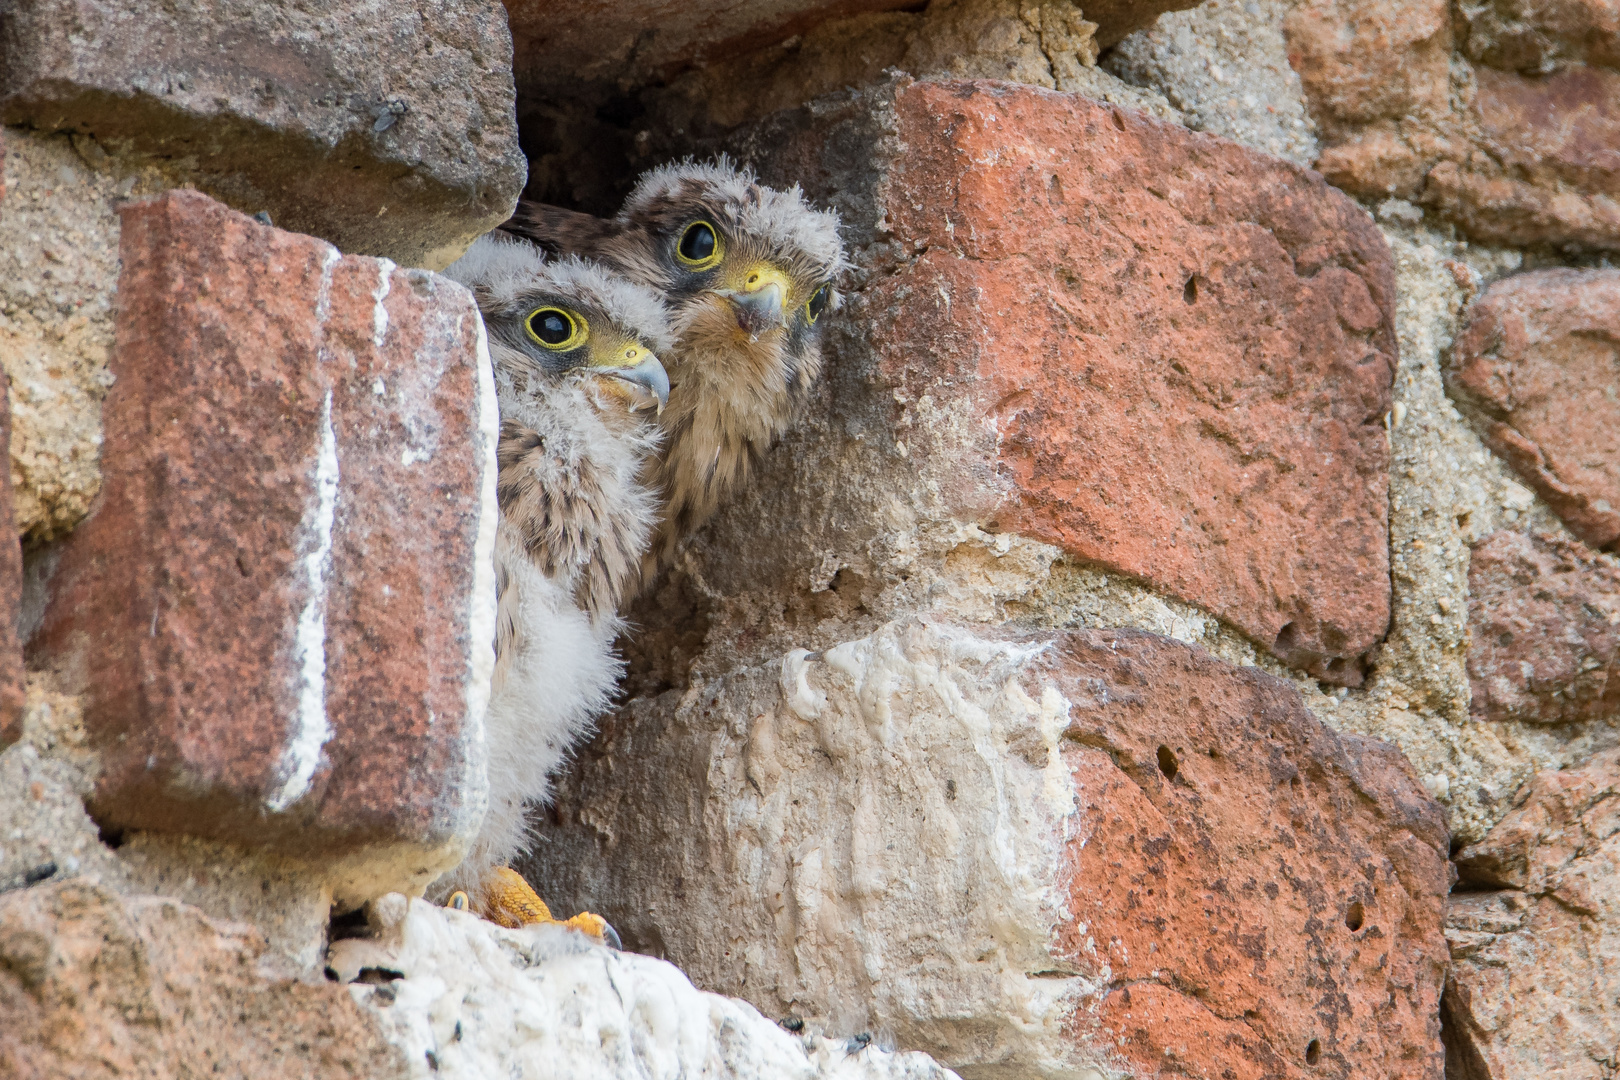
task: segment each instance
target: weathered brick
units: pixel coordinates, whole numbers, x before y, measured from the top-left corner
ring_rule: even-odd
[[[1065,887],[1072,919],[1057,934],[1063,959],[1108,985],[1071,1022],[1150,1076],[1174,1061],[1192,1075],[1259,1078],[1278,1076],[1401,1076],[1439,1080],[1443,1071],[1437,1011],[1447,954],[1440,921],[1450,878],[1444,817],[1396,748],[1373,739],[1337,735],[1309,715],[1292,687],[1250,669],[1236,669],[1187,646],[1148,635],[1117,632],[1076,635],[1045,656],[1039,670],[1073,703],[1064,752],[1084,810],[1072,838]]]
[[[442,0],[400,5],[374,0],[335,0],[309,5],[268,5],[249,0],[204,4],[154,5],[124,0],[27,0],[6,5],[0,28],[0,119],[7,123],[86,136],[82,152],[157,166],[174,180],[202,188],[247,214],[266,209],[282,227],[323,237],[347,251],[388,257],[407,265],[441,268],[458,256],[472,239],[507,218],[524,183],[527,165],[517,143],[510,37],[504,9],[496,0],[459,3]]]
[[[1611,5],[1567,0],[1508,0],[1459,8],[1439,0],[1305,0],[1284,21],[1290,56],[1324,140],[1318,166],[1330,181],[1369,199],[1392,195],[1430,205],[1475,238],[1505,244],[1556,244],[1608,250],[1620,249],[1620,164],[1620,73],[1611,67],[1620,50],[1620,24]]]
[[[1620,714],[1620,566],[1613,558],[1595,554],[1578,543],[1554,537],[1501,530],[1474,547],[1469,566],[1469,647],[1467,663],[1472,691],[1470,709],[1476,719],[1492,721],[1516,720],[1534,723],[1573,723],[1604,720]]]
[[[1449,901],[1445,928],[1453,962],[1444,997],[1448,1066],[1455,1060],[1460,1075],[1488,1080],[1505,1080],[1530,1075],[1602,1078],[1620,1037],[1620,1016],[1614,1008],[1620,989],[1615,959],[1620,951],[1620,751],[1610,749],[1571,769],[1542,771],[1517,797],[1518,804],[1483,840],[1460,851],[1456,857],[1465,885]]]
[[[1440,921],[1450,878],[1444,817],[1393,746],[1331,731],[1308,713],[1291,684],[1172,640],[1134,631],[1082,631],[1023,638],[924,621],[886,625],[869,637],[780,659],[626,706],[568,772],[527,872],[549,898],[603,912],[635,947],[668,955],[701,985],[745,997],[771,1016],[795,1015],[844,1030],[890,1029],[901,1047],[924,1050],[965,1073],[1086,1076],[1088,1067],[1133,1076],[1179,1075],[1238,1078],[1395,1076],[1441,1080],[1439,1004],[1447,954]]]
[[[1620,370],[1620,271],[1557,269],[1520,274],[1494,284],[1473,306],[1446,368],[1448,391],[1479,426],[1486,443],[1508,463],[1584,541],[1600,549],[1620,543],[1620,399],[1616,395],[1616,377]]]
[[[1227,142],[1071,95],[1000,83],[901,81],[890,89],[774,119],[741,147],[775,181],[797,180],[841,208],[859,251],[860,275],[840,324],[863,330],[833,338],[837,370],[811,428],[775,459],[756,499],[715,548],[746,553],[747,571],[719,558],[703,571],[736,592],[760,563],[776,560],[761,581],[799,574],[786,560],[822,561],[895,527],[891,500],[929,521],[956,520],[1048,542],[1077,558],[1125,573],[1227,619],[1283,659],[1332,682],[1360,683],[1364,653],[1384,636],[1389,620],[1386,429],[1395,355],[1392,257],[1366,212],[1307,171]],[[823,530],[801,551],[773,536],[771,552],[745,537],[752,522],[819,521]],[[868,522],[829,509],[863,486],[882,493]]]
[[[90,807],[104,827],[190,834],[303,855],[328,855],[364,844],[415,853],[403,884],[450,859],[482,814],[481,713],[492,662],[493,396],[472,297],[450,281],[366,257],[344,257],[323,241],[262,226],[195,192],[177,191],[124,208],[114,386],[105,403],[104,492],[94,513],[62,545],[30,657],[84,696],[84,726],[103,759]]]
[[[582,83],[610,88],[627,80],[665,79],[682,71],[781,42],[825,22],[868,13],[916,8],[915,0],[762,0],[747,5],[709,0],[677,5],[658,0],[606,3],[598,0],[507,0],[514,46],[514,65],[524,97],[542,88],[576,90]],[[1196,0],[1103,0],[1083,8],[1084,17],[1097,25],[1096,40],[1104,48],[1153,21],[1162,13],[1196,6]]]
[[[321,981],[306,982],[281,971],[262,934],[250,924],[210,919],[197,909],[165,896],[122,897],[93,878],[82,877],[0,894],[0,1007],[8,1020],[0,1035],[0,1072],[10,1080],[145,1078],[221,1075],[253,1080],[300,1076],[376,1080],[408,1074],[409,1064],[344,987]]]

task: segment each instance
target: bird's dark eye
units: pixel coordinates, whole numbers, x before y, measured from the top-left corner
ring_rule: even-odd
[[[524,324],[530,338],[547,350],[564,351],[575,349],[585,342],[588,332],[585,320],[576,314],[563,308],[547,306],[539,308],[529,314]]]
[[[723,247],[716,229],[710,222],[699,220],[688,225],[677,244],[677,256],[688,268],[697,271],[709,269],[719,262],[723,254]]]
[[[830,303],[832,295],[830,285],[824,284],[814,292],[806,304],[806,312],[809,323],[814,324]]]

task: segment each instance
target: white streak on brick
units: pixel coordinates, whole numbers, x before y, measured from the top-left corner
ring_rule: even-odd
[[[320,279],[317,290],[315,310],[317,324],[323,328],[330,314],[331,303],[330,296],[334,268],[341,259],[341,253],[334,247],[328,247],[323,257]]]
[[[498,518],[496,495],[496,448],[499,436],[499,410],[486,331],[480,315],[475,312],[477,335],[478,450],[483,460],[479,505],[479,521],[473,556],[474,576],[469,615],[469,666],[466,704],[471,737],[481,744],[484,738],[484,719],[490,698],[495,659],[494,651],[497,605],[495,577],[495,548]]]
[[[389,319],[384,302],[391,289],[391,275],[396,267],[392,261],[381,257],[377,261],[379,268],[379,285],[373,292],[374,301],[373,320],[373,345],[380,349],[387,331]]]
[[[315,474],[317,496],[312,519],[307,515],[303,524],[315,542],[303,561],[309,595],[298,621],[294,648],[298,671],[297,727],[280,763],[285,778],[279,791],[266,802],[272,812],[281,812],[307,794],[327,741],[333,736],[326,706],[326,623],[328,588],[339,474],[339,468],[332,414],[333,391],[327,390],[323,405],[321,436]]]

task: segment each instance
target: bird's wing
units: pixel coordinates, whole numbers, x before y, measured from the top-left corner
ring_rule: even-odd
[[[611,221],[547,204],[525,200],[519,202],[514,213],[500,228],[507,233],[527,239],[554,257],[569,254],[590,258],[600,257],[602,253],[622,231],[622,227]]]

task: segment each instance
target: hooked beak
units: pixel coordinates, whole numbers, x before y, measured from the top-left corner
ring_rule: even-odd
[[[667,373],[658,358],[648,351],[640,362],[630,366],[597,369],[592,373],[601,378],[611,378],[619,381],[630,402],[629,409],[633,412],[646,407],[654,407],[660,415],[667,403],[670,388]]]
[[[718,294],[731,304],[735,312],[739,329],[754,337],[768,330],[786,325],[785,311],[786,301],[791,289],[791,281],[780,271],[765,264],[749,270],[742,288],[718,290]]]

